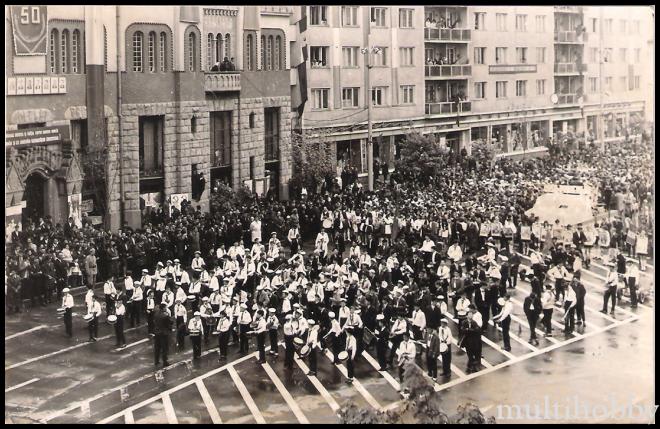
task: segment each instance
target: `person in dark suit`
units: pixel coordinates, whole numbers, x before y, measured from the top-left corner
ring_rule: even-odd
[[[483,323],[482,330],[486,330],[488,325],[490,310],[490,301],[492,293],[490,291],[486,283],[482,283],[479,290],[475,291],[474,298],[474,304],[477,309],[481,314]]]
[[[173,320],[169,312],[165,303],[161,303],[159,307],[159,311],[156,312],[154,316],[154,331],[155,335],[154,348],[155,365],[158,365],[161,357],[163,362],[164,367],[169,365],[167,356],[169,341],[169,336],[172,328]]]
[[[585,302],[586,290],[583,284],[580,280],[580,276],[578,272],[574,277],[573,281],[573,285],[576,295],[576,314],[577,320],[576,324],[586,326],[585,311]]]
[[[538,321],[540,315],[542,311],[542,304],[540,299],[537,294],[532,290],[529,295],[525,298],[523,306],[524,312],[527,318],[529,324],[530,330],[530,338],[529,342],[534,345],[538,345],[539,343],[536,336],[536,325]]]

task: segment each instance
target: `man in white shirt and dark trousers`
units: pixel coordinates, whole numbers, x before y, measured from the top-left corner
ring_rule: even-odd
[[[204,331],[201,319],[201,314],[198,310],[194,314],[194,318],[189,321],[188,325],[188,329],[190,336],[193,348],[193,359],[199,359],[201,356],[201,339]]]
[[[126,342],[124,334],[124,324],[125,320],[126,310],[123,299],[123,295],[118,298],[115,311],[115,315],[118,317],[115,323],[115,331],[117,343],[116,342],[116,347],[126,347]]]
[[[101,315],[102,311],[100,303],[99,303],[97,298],[94,294],[92,297],[92,304],[90,310],[90,314],[94,317],[88,322],[89,336],[90,338],[89,341],[97,342],[98,330],[98,317]]]
[[[631,308],[637,308],[637,302],[638,304],[637,295],[637,286],[639,274],[639,269],[630,259],[627,263],[628,265],[625,276],[626,276],[627,284],[629,290],[631,303]]]
[[[285,318],[286,320],[283,326],[283,332],[285,343],[285,368],[289,369],[293,369],[294,355],[294,345],[293,341],[295,333],[294,331],[294,327],[291,320],[293,315],[287,314]]]
[[[274,355],[276,358],[278,355],[278,335],[279,321],[276,315],[276,308],[269,308],[268,311],[267,328],[269,333],[270,347],[269,354]]]
[[[575,324],[575,308],[577,300],[576,294],[574,288],[574,284],[569,284],[566,289],[566,297],[564,301],[564,308],[565,312],[564,319],[564,326],[565,324],[564,333],[569,334],[573,332]]]
[[[266,363],[265,352],[265,343],[266,339],[267,325],[265,317],[265,314],[263,310],[258,310],[256,313],[256,317],[257,325],[255,331],[257,338],[257,346],[259,354],[259,359],[256,364],[262,364]]]
[[[69,293],[71,289],[67,288],[62,289],[63,294],[63,299],[62,306],[65,310],[63,318],[64,319],[65,329],[68,336],[72,338],[72,308],[74,307],[74,303],[73,296]]]
[[[504,348],[505,351],[511,351],[509,331],[511,320],[511,314],[513,309],[513,305],[511,303],[509,294],[506,294],[503,298],[505,301],[503,307],[499,314],[493,317],[493,322],[499,322],[501,323]]]
[[[607,308],[608,300],[611,296],[612,303],[611,304],[611,314],[613,314],[615,309],[617,294],[617,288],[619,281],[619,275],[616,270],[616,266],[611,268],[606,281],[606,290],[604,294],[604,299],[603,308],[600,312],[607,314]],[[623,275],[620,276],[623,277]]]
[[[442,361],[443,371],[442,376],[451,376],[451,352],[453,337],[450,329],[448,326],[448,321],[445,317],[441,321],[441,326],[439,330],[439,337],[441,345],[444,343],[447,347],[446,351],[440,353]]]
[[[114,314],[114,300],[112,296],[116,294],[116,290],[113,282],[114,278],[111,274],[104,284],[104,291],[106,307],[106,317],[109,315]]]
[[[348,378],[346,383],[351,384],[353,381],[354,370],[353,366],[353,362],[357,349],[357,343],[355,338],[353,334],[353,328],[347,328],[345,332],[346,332],[346,345],[345,349],[348,354],[348,358],[346,361],[346,365]]]
[[[131,328],[140,325],[140,315],[142,311],[143,299],[143,291],[139,281],[134,283],[133,293],[130,300],[131,304],[129,308],[130,316]]]
[[[403,333],[403,340],[400,344],[397,350],[398,354],[399,381],[403,383],[403,376],[406,364],[410,362],[414,362],[416,354],[416,347],[414,342],[410,338],[410,332],[407,331]]]
[[[309,333],[307,340],[307,344],[310,348],[309,358],[310,370],[307,375],[316,375],[317,369],[317,355],[318,339],[319,327],[312,318],[307,321],[310,328]]]
[[[219,355],[220,353],[219,361],[227,359],[228,346],[229,336],[229,332],[231,328],[232,324],[230,319],[224,311],[220,314],[220,319],[216,328],[219,333]]]

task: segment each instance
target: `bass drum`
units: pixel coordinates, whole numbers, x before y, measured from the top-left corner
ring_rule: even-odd
[[[448,348],[448,345],[445,343],[441,342],[440,345],[440,353],[444,353],[447,352]]]
[[[349,355],[347,351],[343,351],[338,354],[337,359],[341,362],[343,362],[347,360]]]
[[[323,220],[322,224],[323,228],[328,229],[330,229],[332,226],[332,220],[328,218],[327,218]]]
[[[304,345],[300,350],[299,352],[300,358],[305,358],[310,354],[311,350],[312,349],[308,346],[310,345]]]

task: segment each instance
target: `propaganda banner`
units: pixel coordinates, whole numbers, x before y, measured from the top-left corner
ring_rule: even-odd
[[[47,6],[10,6],[11,12],[12,30],[16,55],[21,56],[47,55],[47,37],[48,31]]]

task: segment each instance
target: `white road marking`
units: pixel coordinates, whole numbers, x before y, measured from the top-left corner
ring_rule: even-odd
[[[362,356],[383,376],[394,389],[398,391],[400,390],[400,386],[399,382],[394,379],[387,371],[378,371],[380,366],[376,360],[370,355],[366,351],[362,351]]]
[[[166,416],[169,424],[178,424],[178,420],[171,401],[169,394],[164,392],[161,396],[163,403]]]
[[[135,424],[134,417],[132,411],[129,410],[124,414],[125,418],[125,424]]]
[[[481,337],[482,341],[505,356],[510,359],[514,359],[517,357],[516,356],[509,352],[503,349],[497,344],[492,341],[482,334]],[[452,316],[447,318],[451,320],[457,325],[458,325],[458,319],[455,319],[451,313],[447,312],[447,315]]]
[[[454,364],[450,364],[450,369],[454,371],[460,377],[464,377],[465,375],[466,374],[456,367]],[[460,350],[462,349],[459,347],[456,339],[452,338],[452,341],[455,346]],[[493,366],[486,362],[482,357],[482,364],[485,366]],[[390,342],[388,342],[389,349],[391,350],[392,346],[391,340]]]
[[[451,369],[460,377],[458,378],[465,378],[467,375],[461,370],[452,363],[453,364],[450,364]]]
[[[296,402],[281,381],[270,365],[267,362],[261,365],[269,376],[282,396],[285,400],[298,420],[302,424],[308,424],[310,423]]]
[[[30,384],[40,380],[39,378],[34,378],[32,379],[27,381],[11,387],[6,389],[5,388],[5,393],[12,391]]]
[[[519,337],[513,333],[509,332],[509,336],[515,341],[519,343],[533,351],[537,351],[538,349],[534,346],[523,340]],[[491,320],[488,321],[489,325],[495,327],[497,331],[503,332],[503,330],[500,326],[496,326],[494,322]],[[515,320],[513,314],[510,314],[512,320]]]
[[[511,315],[512,319],[518,322],[519,323],[525,323],[522,319],[512,314]],[[523,303],[512,297],[511,296],[510,300],[515,303],[521,306],[522,308],[523,304]],[[559,341],[553,337],[543,337],[546,339],[554,343],[558,343]],[[544,332],[538,328],[534,329],[538,335],[543,336],[544,336]],[[541,318],[542,317],[539,317],[539,322]],[[527,328],[529,329],[529,327],[527,324]]]
[[[115,348],[115,351],[121,351],[139,344],[149,341],[150,338],[146,338],[130,344],[129,344],[122,348]]]
[[[5,367],[5,371],[15,368],[19,367],[53,356],[72,350],[88,345],[92,344],[92,342],[82,342],[82,343],[72,346],[53,352],[43,355],[28,359],[24,361],[11,365]],[[103,337],[98,338],[96,342],[101,341],[115,336],[115,334],[110,334]],[[128,332],[140,328],[140,326],[128,329],[124,332]]]
[[[5,337],[5,340],[7,340],[32,332],[45,328],[49,328],[48,327],[47,325],[42,325],[20,332]]]
[[[307,375],[308,378],[316,388],[334,412],[338,412],[341,408],[339,405],[320,382],[316,376]],[[294,360],[305,374],[309,373],[309,369],[302,360],[301,360],[295,355]]]
[[[213,400],[208,391],[202,380],[196,380],[195,383],[206,406],[213,423],[216,424],[222,424],[222,421],[220,417],[217,409],[214,404]]]
[[[356,378],[354,378],[352,384],[364,398],[373,408],[377,410],[381,410],[381,406],[376,400],[362,385]],[[344,377],[348,378],[347,368],[342,364],[336,364],[335,366],[338,368]],[[331,362],[334,361],[334,357],[330,351],[327,349],[325,355]]]
[[[257,423],[262,424],[267,424],[263,416],[259,410],[256,404],[245,386],[233,366],[229,366],[227,369],[228,372],[239,391],[244,401],[250,410],[255,419]]]

